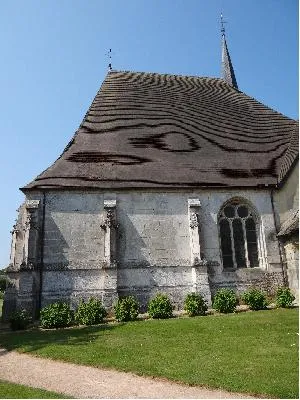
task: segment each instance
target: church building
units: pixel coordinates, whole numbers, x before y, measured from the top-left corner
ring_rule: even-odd
[[[81,299],[100,298],[106,307],[111,307],[119,296],[135,295],[145,311],[148,300],[158,293],[168,293],[176,309],[181,309],[186,295],[191,292],[200,292],[210,304],[215,293],[219,288],[231,288],[240,293],[251,287],[257,287],[272,295],[278,286],[287,285],[298,294],[298,122],[271,109],[239,90],[223,31],[222,38],[222,78],[186,76],[140,72],[109,71],[78,129],[58,159],[47,169],[21,189],[25,197],[12,233],[11,259],[8,269],[9,284],[5,294],[3,313],[6,319],[14,309],[27,308],[36,317],[41,307],[60,300],[75,306]]]

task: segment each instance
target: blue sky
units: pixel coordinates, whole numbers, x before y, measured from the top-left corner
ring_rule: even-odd
[[[2,189],[0,200],[1,219],[0,230],[0,268],[8,265],[10,248],[10,231],[17,215],[16,209],[23,200],[23,194],[17,189],[28,183],[51,164],[60,154],[79,125],[92,100],[106,75],[108,62],[105,54],[111,47],[113,54],[112,64],[114,69],[218,77],[221,69],[221,42],[219,18],[222,9],[226,21],[226,37],[240,90],[290,117],[298,119],[298,0],[105,0],[11,0],[1,2],[0,25],[0,43],[1,47],[0,82],[2,93],[0,105],[2,111],[1,130],[1,140],[2,148],[0,160]]]

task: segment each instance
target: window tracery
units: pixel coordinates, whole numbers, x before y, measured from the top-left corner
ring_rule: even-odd
[[[221,210],[219,217],[219,228],[221,243],[221,250],[223,261],[223,266],[225,269],[248,268],[259,267],[256,224],[256,217],[249,205],[241,201],[232,201],[231,203],[227,203]]]

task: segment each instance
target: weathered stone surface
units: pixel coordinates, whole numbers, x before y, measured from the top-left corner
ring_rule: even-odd
[[[298,162],[291,171],[282,187],[278,191],[274,193],[274,202],[277,220],[277,234],[284,224],[295,211],[299,209],[299,166]],[[280,237],[280,241],[284,266],[286,269],[286,279],[289,286],[293,292],[296,298],[296,303],[299,304],[299,239],[297,230],[291,234],[286,236],[285,235]]]
[[[296,304],[299,304],[299,247],[298,238],[294,238],[294,241],[290,240],[286,242],[284,246],[286,259],[287,273],[288,282],[291,289],[296,298],[295,300]]]
[[[268,190],[206,190],[147,190],[117,191],[113,193],[101,191],[49,191],[45,193],[45,200],[39,192],[29,195],[30,204],[38,204],[37,225],[38,238],[26,243],[26,236],[22,235],[15,240],[15,257],[11,268],[18,271],[15,287],[6,297],[7,308],[24,306],[34,310],[41,295],[41,307],[57,300],[67,300],[75,307],[80,298],[99,297],[110,308],[119,295],[135,294],[145,310],[148,300],[158,292],[169,294],[176,308],[182,308],[185,294],[195,291],[202,293],[210,305],[212,296],[219,287],[231,287],[241,292],[252,285],[266,287],[273,281],[275,287],[282,283],[281,262],[275,228],[270,194]],[[218,224],[218,216],[223,204],[233,198],[239,198],[249,203],[257,216],[258,236],[259,268],[245,268],[233,271],[223,271]],[[21,258],[16,257],[26,246],[32,251],[36,273],[21,268]],[[25,226],[24,205],[20,212],[20,226]],[[41,286],[38,278],[40,271],[43,277]]]

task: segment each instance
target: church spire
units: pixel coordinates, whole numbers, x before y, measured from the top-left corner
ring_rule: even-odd
[[[229,84],[235,88],[238,89],[238,87],[233,67],[229,53],[226,41],[225,34],[225,30],[223,17],[221,13],[221,23],[222,45],[222,78]]]

